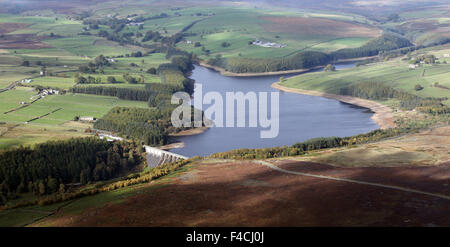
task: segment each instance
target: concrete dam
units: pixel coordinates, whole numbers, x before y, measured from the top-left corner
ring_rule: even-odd
[[[168,163],[177,161],[181,159],[188,159],[188,157],[166,151],[153,147],[148,146],[144,146],[146,151],[146,153],[147,163],[148,167],[155,167]]]

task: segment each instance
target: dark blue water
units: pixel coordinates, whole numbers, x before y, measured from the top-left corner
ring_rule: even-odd
[[[279,135],[272,139],[260,139],[261,128],[223,128],[213,127],[201,134],[192,136],[180,137],[176,140],[186,143],[184,148],[169,150],[172,152],[191,157],[196,155],[204,156],[219,152],[242,148],[260,148],[290,145],[316,137],[347,136],[368,132],[379,127],[371,120],[372,113],[366,109],[320,97],[289,93],[280,91],[279,126]],[[280,90],[271,88],[271,84],[279,80],[280,76],[248,77],[225,77],[214,71],[197,65],[190,78],[202,84],[203,94],[210,91],[218,91],[225,98],[225,93],[230,91],[255,92],[272,92]],[[352,64],[336,65],[337,69],[352,67]],[[203,107],[204,111],[209,105]]]

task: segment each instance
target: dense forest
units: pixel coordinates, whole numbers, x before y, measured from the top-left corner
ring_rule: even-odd
[[[277,71],[281,71],[301,69],[310,68],[328,63],[330,60],[330,56],[322,52],[308,51],[303,51],[290,56],[281,58],[265,59],[242,58],[240,57],[226,59],[219,56],[212,58],[207,61],[208,64],[224,68],[228,71],[236,73],[253,73]]]
[[[34,148],[26,147],[22,147],[4,151],[0,153],[0,202],[4,202],[9,199],[13,199],[17,194],[27,192],[32,192],[37,195],[41,195],[50,194],[56,192],[64,192],[66,184],[76,183],[85,184],[95,181],[107,180],[113,178],[135,166],[142,162],[142,158],[141,153],[143,149],[133,142],[110,142],[93,137],[88,138],[77,138],[61,141],[52,141],[36,145]]]
[[[95,94],[95,95],[112,96],[117,97],[121,99],[127,100],[142,101],[148,101],[152,98],[159,94],[172,94],[178,91],[183,91],[183,87],[176,85],[170,85],[158,83],[150,83],[146,85],[146,89],[134,88],[120,88],[116,87],[94,86],[80,86],[74,87],[69,90],[72,93]]]
[[[170,121],[170,113],[169,109],[165,110],[161,110],[156,108],[150,109],[115,107],[109,111],[106,115],[94,123],[94,128],[111,131],[128,138],[133,138],[145,143],[147,145],[163,145],[168,143],[168,128],[171,126]]]
[[[136,108],[116,107],[112,109],[101,119],[94,123],[94,128],[111,131],[127,138],[133,139],[146,144],[147,145],[163,145],[168,143],[169,139],[169,134],[177,132],[185,128],[176,128],[171,125],[171,113],[175,106],[170,107],[162,108],[151,108],[147,109],[141,108]]]

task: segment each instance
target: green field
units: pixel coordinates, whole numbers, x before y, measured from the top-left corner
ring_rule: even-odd
[[[91,125],[77,124],[71,122],[75,116],[90,116],[100,118],[112,108],[117,106],[128,107],[138,107],[147,108],[147,102],[132,101],[122,100],[112,97],[78,94],[55,95],[47,96],[31,105],[11,113],[4,114],[4,112],[21,106],[19,102],[24,101],[29,102],[31,96],[37,93],[31,91],[31,88],[19,88],[2,93],[0,100],[0,122],[6,122],[8,126],[17,126],[10,130],[5,129],[1,130],[2,125],[0,125],[0,149],[5,148],[22,145],[30,145],[53,139],[62,139],[86,135],[83,131]],[[59,111],[27,124],[24,123],[31,119],[53,111],[60,108]]]
[[[2,120],[19,123],[24,122],[38,116],[40,116],[57,109],[62,108],[61,110],[41,119],[34,121],[33,124],[41,124],[59,125],[69,121],[73,120],[75,116],[92,116],[97,118],[101,117],[112,108],[117,106],[130,107],[147,107],[147,102],[121,100],[113,97],[78,94],[67,94],[65,95],[51,95],[37,101],[33,104],[20,110],[3,115]],[[2,95],[2,105],[0,109],[4,112],[13,108],[20,106],[19,101],[29,101],[29,97],[34,93],[27,90],[20,90],[20,89],[8,91]]]
[[[40,86],[54,88],[66,89],[66,90],[70,88],[75,84],[73,78],[69,78],[55,77],[47,76],[45,77],[40,77],[34,78],[32,82],[28,85],[35,86]]]
[[[325,51],[332,51],[343,48],[359,47],[371,38],[362,35],[361,37],[343,38],[334,35],[320,34],[313,34],[279,31],[268,32],[262,25],[270,22],[261,18],[263,17],[293,17],[316,18],[354,23],[367,23],[370,22],[359,16],[328,13],[318,13],[313,11],[307,12],[292,12],[288,10],[271,11],[263,9],[239,8],[212,8],[210,11],[216,15],[207,17],[193,26],[189,31],[196,35],[186,38],[194,43],[189,44],[185,42],[180,43],[178,47],[195,53],[203,58],[206,56],[202,51],[202,47],[194,47],[195,42],[200,42],[204,47],[204,49],[210,50],[210,55],[221,54],[225,57],[233,57],[238,56],[258,58],[266,58],[281,57],[303,49]],[[283,48],[270,48],[253,45],[248,45],[249,42],[258,39],[268,42],[272,42],[287,45]],[[232,45],[228,47],[221,47],[222,42],[227,42]],[[291,25],[297,25],[295,22]],[[296,30],[294,26],[292,30]]]
[[[319,91],[338,94],[340,89],[350,85],[371,81],[372,82],[382,82],[395,88],[423,97],[442,98],[446,97],[450,98],[450,91],[434,86],[436,82],[440,85],[450,88],[450,64],[422,65],[415,69],[409,69],[407,61],[396,59],[391,61],[366,65],[349,69],[341,70],[333,72],[320,72],[310,73],[290,78],[284,81],[281,85],[288,87]],[[436,55],[440,54],[449,48],[444,47],[440,50],[433,50]],[[413,89],[416,84],[423,85],[423,90],[417,91]],[[447,100],[443,102],[450,106],[450,101]]]

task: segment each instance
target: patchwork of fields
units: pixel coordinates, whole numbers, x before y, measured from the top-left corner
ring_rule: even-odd
[[[85,125],[76,125],[68,124],[77,116],[90,116],[100,118],[112,108],[117,106],[130,107],[140,107],[144,108],[148,107],[147,102],[131,101],[123,100],[112,97],[77,94],[55,95],[47,96],[26,107],[17,109],[22,106],[19,102],[30,102],[30,98],[37,93],[31,88],[17,87],[14,89],[0,94],[0,110],[2,127],[7,126],[0,133],[0,149],[20,145],[27,145],[37,143],[55,138],[62,139],[83,135],[85,130],[89,127],[93,127],[89,124]],[[43,118],[25,124],[28,120],[41,116],[56,110],[58,110]],[[4,113],[14,109],[18,110],[6,114]]]
[[[162,53],[156,53],[143,57],[124,57],[125,54],[139,51],[143,52],[147,49],[127,45],[122,46],[115,42],[98,37],[79,35],[83,26],[82,21],[73,19],[63,15],[37,16],[19,16],[0,14],[0,89],[6,88],[16,82],[26,79],[32,79],[30,83],[24,83],[24,87],[17,86],[10,90],[0,93],[0,149],[43,142],[52,139],[62,139],[86,135],[85,131],[91,124],[74,124],[73,119],[77,116],[87,116],[100,118],[115,106],[148,108],[147,102],[122,100],[115,97],[75,94],[49,95],[36,101],[29,105],[23,105],[22,102],[29,103],[38,98],[38,92],[33,87],[39,87],[63,90],[68,90],[76,84],[74,78],[77,73],[86,77],[92,75],[78,72],[79,66],[89,62],[98,55],[111,56],[124,56],[115,59],[112,66],[105,68],[104,73],[93,76],[100,81],[102,86],[124,88],[146,88],[144,83],[134,84],[127,84],[122,75],[127,74],[136,77],[140,76],[145,83],[161,83],[161,78],[157,75],[146,73],[149,68],[157,68],[160,64],[169,62]],[[117,83],[112,84],[107,81],[110,76],[115,77]],[[45,76],[39,75],[42,70],[47,71]],[[27,121],[46,115],[29,123]]]

